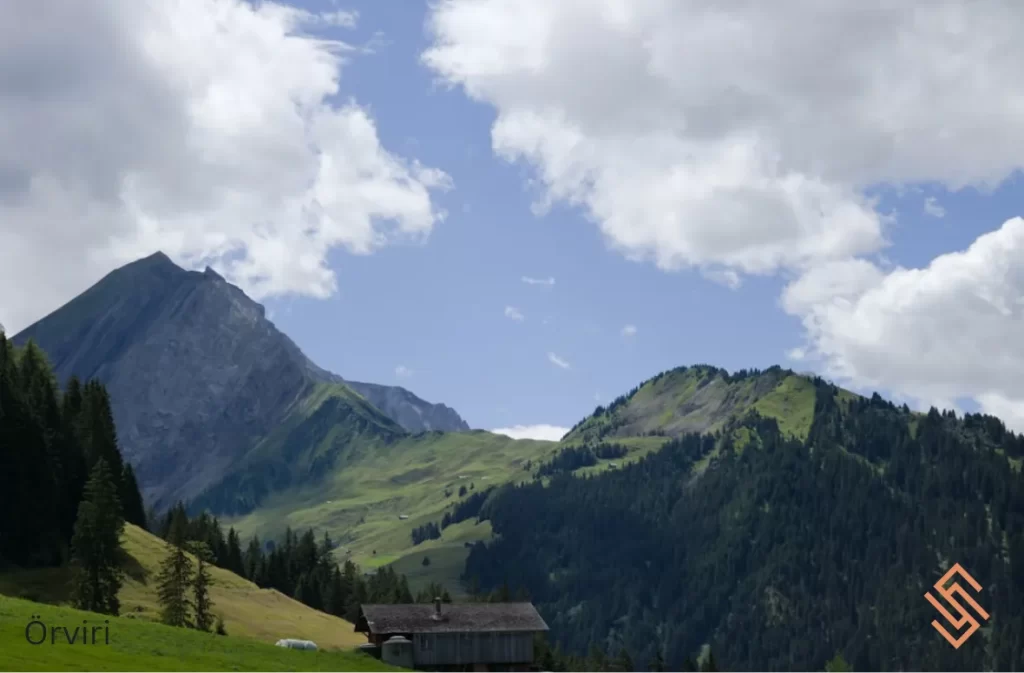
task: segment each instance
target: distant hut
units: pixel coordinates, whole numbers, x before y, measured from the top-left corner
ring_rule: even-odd
[[[366,634],[368,641],[387,663],[408,668],[410,659],[415,670],[453,671],[458,670],[484,670],[529,671],[534,664],[534,636],[550,630],[532,603],[444,603],[438,598],[432,604],[362,605],[354,630]]]

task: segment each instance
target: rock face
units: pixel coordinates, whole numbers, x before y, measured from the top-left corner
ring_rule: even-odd
[[[179,500],[189,500],[220,479],[236,459],[256,444],[289,414],[290,410],[322,381],[340,383],[343,379],[312,364],[294,343],[265,318],[264,308],[211,270],[202,273],[182,270],[160,252],[114,271],[77,298],[14,337],[19,345],[32,338],[48,355],[62,384],[72,373],[83,379],[96,378],[108,386],[124,453],[134,466],[147,503],[161,507]],[[465,422],[449,407],[427,403],[403,389],[364,384],[380,401],[379,409],[408,431],[467,429]]]
[[[368,383],[346,381],[347,385],[363,396],[372,404],[408,431],[412,432],[433,431],[467,431],[471,428],[453,409],[443,404],[432,404],[426,403],[404,388]]]

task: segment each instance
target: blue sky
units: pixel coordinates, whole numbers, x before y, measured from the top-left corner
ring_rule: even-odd
[[[1024,116],[1021,112],[1024,4],[1008,1],[913,0],[881,6],[850,0],[816,4],[811,17],[805,0],[777,0],[767,12],[759,3],[692,0],[297,0],[303,5],[245,0],[178,0],[172,3],[101,0],[75,4],[74,32],[55,32],[46,19],[66,12],[65,0],[36,0],[31,16],[0,2],[0,43],[10,45],[0,92],[0,320],[14,333],[68,301],[112,269],[160,249],[186,268],[212,267],[268,307],[274,321],[320,365],[355,380],[400,384],[431,401],[449,403],[475,427],[555,426],[518,433],[549,436],[662,369],[703,362],[733,369],[780,364],[821,374],[857,391],[878,391],[914,406],[983,410],[1024,431],[1024,226],[1019,175],[1024,165]]]
[[[752,277],[733,290],[692,270],[666,272],[613,251],[579,208],[560,206],[539,217],[530,210],[537,196],[528,186],[529,170],[493,156],[490,135],[495,111],[437,83],[435,75],[419,62],[430,41],[425,29],[426,7],[418,3],[348,2],[360,15],[357,29],[338,32],[354,45],[377,42],[372,53],[355,54],[344,70],[341,97],[352,96],[372,109],[382,144],[446,171],[454,180],[454,189],[439,198],[448,215],[424,243],[394,246],[364,257],[336,250],[329,259],[340,289],[332,299],[277,298],[266,301],[275,322],[319,364],[352,379],[404,385],[424,398],[452,405],[475,427],[490,428],[540,424],[570,426],[595,408],[662,370],[684,364],[709,363],[732,369],[778,365],[807,369],[785,355],[802,341],[800,321],[778,309],[784,277]],[[895,264],[920,267],[939,254],[967,247],[979,235],[1021,211],[1019,190],[1010,185],[988,196],[969,188],[954,194],[936,185],[902,192],[881,186],[880,212],[898,211],[898,222],[887,231],[892,244],[883,253]],[[925,202],[930,196],[945,213],[942,218],[926,213]],[[553,285],[527,284],[522,277],[556,280]],[[505,317],[506,306],[523,314],[521,322]],[[548,359],[551,352],[570,365],[564,369]],[[633,336],[622,334],[627,324],[636,328]],[[308,9],[319,12],[323,3],[309,3]]]

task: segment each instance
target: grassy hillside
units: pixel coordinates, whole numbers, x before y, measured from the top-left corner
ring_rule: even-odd
[[[412,547],[411,530],[430,521],[440,521],[446,508],[458,501],[460,487],[476,491],[513,480],[532,478],[526,464],[547,458],[558,445],[553,442],[512,439],[484,431],[458,433],[422,433],[389,443],[377,442],[357,448],[360,457],[308,487],[274,494],[255,512],[227,521],[243,535],[277,536],[287,525],[297,529],[313,528],[327,532],[340,544],[339,559],[351,558],[366,569],[382,565],[428,547]],[[447,545],[452,553],[461,554],[466,542],[489,537],[488,527],[461,526],[445,530],[442,540],[430,541],[431,549]],[[459,588],[450,584],[449,589],[456,592]]]
[[[0,596],[0,670],[17,671],[240,671],[377,671],[396,670],[364,654],[348,651],[324,651],[312,652],[291,650],[236,636],[223,637],[126,617],[106,617],[93,613]],[[26,628],[35,618],[46,626],[47,641],[36,646],[26,639]],[[34,625],[27,635],[37,643],[43,634],[42,627]],[[88,627],[89,641],[85,644],[82,631],[74,631],[83,624]],[[77,641],[73,646],[65,640],[61,626]],[[51,633],[55,626],[58,630],[55,644]]]
[[[856,397],[816,379],[811,429],[802,440],[773,418],[749,414],[714,435],[688,435],[674,439],[639,463],[589,479],[562,476],[495,494],[484,512],[494,532],[491,543],[473,547],[466,568],[486,592],[507,584],[526,587],[563,651],[583,655],[596,643],[613,651],[622,646],[636,663],[662,655],[668,670],[680,670],[684,661],[709,643],[722,670],[821,670],[838,652],[858,670],[1021,670],[1024,657],[1024,479],[1015,461],[1024,456],[1024,436],[1014,435],[995,417],[937,412],[918,414],[875,397]],[[961,649],[950,648],[931,626],[935,611],[922,595],[957,561],[984,587],[978,600],[992,616]]]
[[[534,469],[565,447],[593,444],[603,440],[624,444],[631,450],[626,457],[579,469],[577,474],[595,474],[629,465],[661,447],[671,435],[720,429],[729,420],[752,410],[777,419],[783,431],[801,439],[807,435],[814,409],[814,387],[810,379],[776,367],[764,372],[732,374],[719,369],[700,366],[673,370],[654,377],[623,398],[580,423],[562,442],[515,440],[483,431],[452,434],[426,433],[385,441],[366,435],[345,445],[345,433],[338,434],[338,448],[325,449],[327,425],[317,433],[284,430],[268,439],[259,449],[266,456],[298,456],[290,472],[295,475],[329,454],[335,457],[329,474],[306,480],[302,488],[289,488],[267,496],[254,511],[228,520],[244,536],[278,537],[285,527],[326,531],[340,544],[339,561],[349,557],[365,569],[391,564],[408,577],[413,590],[432,581],[442,582],[455,596],[463,592],[458,580],[471,542],[491,539],[490,526],[470,521],[444,530],[441,539],[412,545],[411,530],[429,522],[439,523],[446,510],[459,500],[459,487],[479,489],[532,479]],[[428,566],[421,565],[424,556],[431,558]],[[303,441],[306,449],[291,449]]]
[[[274,590],[263,589],[225,570],[214,567],[210,569],[215,583],[211,589],[214,613],[223,617],[229,635],[244,637],[270,643],[289,637],[311,639],[324,649],[352,648],[366,641],[361,635],[355,633],[352,623],[312,609]],[[128,556],[126,581],[119,595],[122,604],[121,613],[125,619],[145,621],[158,620],[155,579],[168,545],[162,540],[134,526],[126,526],[123,543]],[[0,574],[0,594],[53,604],[66,603],[69,591],[68,576],[64,569],[42,569]]]
[[[718,368],[699,365],[674,369],[649,379],[628,394],[616,400],[606,408],[600,407],[589,417],[573,428],[564,441],[571,443],[595,442],[602,439],[643,436],[653,432],[669,436],[678,436],[690,432],[707,432],[719,429],[728,421],[754,409],[762,415],[776,419],[784,432],[800,439],[805,438],[810,428],[814,406],[814,386],[810,378],[776,367],[760,372],[740,372],[733,374]]]
[[[218,513],[243,514],[262,504],[275,493],[286,491],[297,484],[309,486],[321,481],[330,473],[357,463],[368,454],[405,436],[404,430],[349,387],[340,383],[322,383],[314,386],[309,394],[295,405],[286,418],[244,456],[225,477],[200,496],[194,503],[195,508],[205,508]]]

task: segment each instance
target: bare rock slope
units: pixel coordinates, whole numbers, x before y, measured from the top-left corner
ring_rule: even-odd
[[[263,307],[211,270],[202,273],[182,270],[161,252],[115,270],[75,299],[14,337],[17,344],[32,339],[47,353],[62,383],[73,374],[81,378],[97,378],[108,386],[124,452],[135,467],[147,503],[159,506],[193,498],[221,478],[236,461],[272,431],[319,383],[348,383],[312,363],[291,340],[266,319]],[[395,423],[397,431],[418,432],[428,430],[459,431],[469,427],[450,407],[428,403],[402,388],[364,384],[349,384]]]

